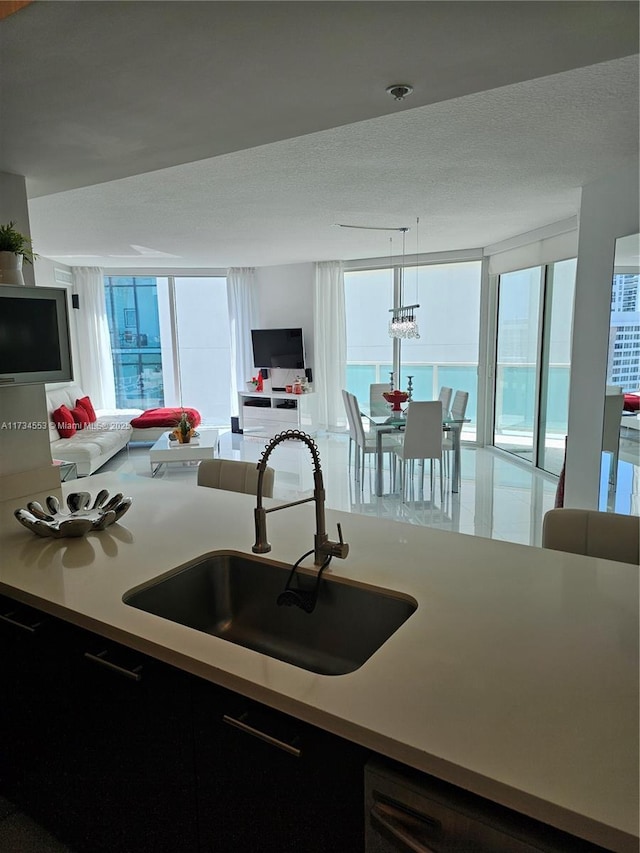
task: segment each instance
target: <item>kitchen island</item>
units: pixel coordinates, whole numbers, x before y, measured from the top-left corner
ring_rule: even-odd
[[[327,731],[549,825],[619,853],[638,850],[638,567],[327,510],[327,530],[333,539],[337,521],[351,550],[346,561],[334,560],[327,571],[336,576],[414,597],[418,610],[356,671],[340,676],[319,675],[124,605],[123,594],[211,550],[251,551],[254,497],[210,489],[103,474],[82,483],[94,496],[101,488],[131,496],[134,504],[118,524],[80,539],[40,539],[19,525],[11,513],[26,500],[3,504],[0,537],[0,592]],[[291,564],[313,545],[314,522],[312,503],[268,515],[269,558]],[[77,490],[77,482],[62,485],[62,494]]]

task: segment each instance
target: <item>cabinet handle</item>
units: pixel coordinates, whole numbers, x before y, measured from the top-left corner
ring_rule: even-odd
[[[5,614],[0,614],[0,620],[1,620],[13,626],[30,633],[35,633],[42,623],[42,620],[36,620],[31,623],[33,624],[26,624],[14,618],[15,611],[10,611]]]
[[[95,655],[88,652],[84,652],[84,657],[91,662],[108,669],[128,679],[138,682],[142,681],[142,663],[131,670],[113,663],[105,658],[109,651],[105,650]]]
[[[297,758],[301,757],[301,750],[293,745],[275,738],[249,725],[244,721],[249,714],[245,713],[239,719],[228,715],[223,715],[223,722],[228,724],[267,743],[280,749]]]
[[[432,832],[440,824],[427,816],[422,817],[411,810],[407,810],[397,805],[387,802],[377,801],[370,812],[372,821],[382,827],[392,836],[393,840],[401,845],[400,849],[412,851],[412,853],[435,853],[434,849],[426,845],[419,836],[423,834],[425,830]]]

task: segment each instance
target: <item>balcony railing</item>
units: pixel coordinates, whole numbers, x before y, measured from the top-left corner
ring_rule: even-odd
[[[477,424],[477,364],[465,362],[411,364],[403,361],[400,388],[406,390],[409,376],[412,376],[413,398],[425,400],[437,399],[441,386],[467,391],[469,395],[466,416],[470,419],[463,432],[464,440],[475,441]],[[497,369],[497,399],[496,434],[533,436],[534,426],[533,393],[536,381],[536,366],[532,364],[498,364]],[[570,366],[566,364],[556,364],[549,367],[546,413],[547,431],[563,441],[566,431]],[[369,384],[389,381],[392,367],[390,362],[348,361],[347,366],[347,388],[360,399],[369,401]]]

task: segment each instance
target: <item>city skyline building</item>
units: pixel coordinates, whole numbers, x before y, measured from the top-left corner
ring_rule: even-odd
[[[640,273],[615,273],[613,277],[607,380],[607,384],[621,387],[624,393],[640,390]]]

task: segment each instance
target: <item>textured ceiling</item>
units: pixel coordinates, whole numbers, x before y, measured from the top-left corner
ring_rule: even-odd
[[[0,170],[27,176],[32,234],[38,253],[67,263],[124,267],[220,267],[376,256],[388,253],[388,234],[338,229],[334,223],[413,227],[407,246],[415,251],[415,219],[420,216],[420,252],[482,246],[576,214],[582,185],[638,157],[638,61],[637,52],[637,4],[588,2],[404,3],[59,2],[35,3],[0,23],[2,129]],[[414,84],[415,93],[398,105],[383,90],[396,81]]]

